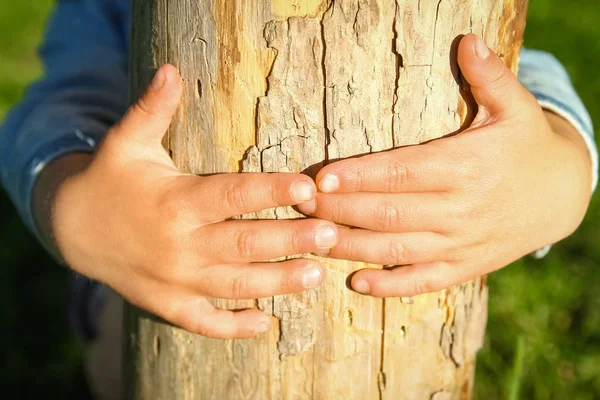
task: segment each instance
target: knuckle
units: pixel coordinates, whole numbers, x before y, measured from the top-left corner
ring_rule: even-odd
[[[347,214],[346,206],[341,196],[335,198],[331,204],[330,209],[331,220],[335,222],[340,222],[344,221]]]
[[[365,186],[365,178],[364,173],[365,169],[359,166],[357,167],[359,168],[353,168],[352,172],[354,184],[354,190],[359,191],[363,190]]]
[[[247,274],[241,274],[233,277],[230,283],[230,292],[232,298],[237,299],[247,297],[248,292],[249,288],[249,280]]]
[[[461,220],[466,221],[472,220],[475,215],[475,209],[474,205],[472,201],[466,201],[462,203],[462,204],[458,209],[459,217]]]
[[[138,100],[132,107],[133,111],[142,115],[153,118],[157,116],[156,112],[153,109],[148,103],[144,96],[143,96],[138,99]]]
[[[471,162],[462,162],[464,163],[459,163],[455,166],[454,171],[456,175],[456,179],[461,183],[468,183],[472,181],[475,176],[476,172],[475,163]]]
[[[363,242],[347,236],[342,232],[340,236],[339,243],[334,247],[328,250],[325,256],[329,256],[335,253],[335,258],[352,261],[363,260],[370,259],[375,256],[380,256],[375,251],[375,255],[373,255],[369,246],[365,246]]]
[[[304,242],[303,237],[300,231],[296,229],[292,229],[287,236],[287,247],[291,253],[296,254],[301,254],[307,246],[304,246]]]
[[[451,209],[451,215],[453,215],[457,225],[467,226],[478,217],[478,209],[474,201],[470,200],[464,200],[458,204],[454,205]]]
[[[512,74],[504,64],[498,64],[498,65],[491,75],[490,78],[490,84],[493,89],[498,90],[502,90],[510,86],[511,82],[511,74]]]
[[[433,282],[429,278],[417,277],[412,281],[410,286],[411,288],[410,296],[408,297],[416,296],[428,293],[434,292],[435,288]]]
[[[276,273],[269,279],[270,283],[269,287],[278,288],[277,291],[285,293],[293,292],[298,285],[298,271],[302,268],[299,263],[295,262],[288,262],[285,268],[281,270]]]
[[[405,264],[407,259],[407,250],[405,245],[400,242],[395,240],[391,240],[388,245],[387,258],[385,264],[390,265],[396,265]]]
[[[336,251],[341,255],[342,255],[344,259],[353,260],[359,260],[364,259],[367,254],[365,247],[353,240],[343,241],[336,247]]]
[[[477,179],[473,179],[471,183],[469,188],[474,191],[477,191],[482,194],[491,194],[495,192],[503,191],[507,190],[501,186],[506,185],[507,181],[505,173],[496,171],[485,175],[477,177]]]
[[[375,224],[378,230],[383,231],[392,231],[399,225],[400,219],[400,212],[398,208],[394,204],[388,203],[383,203],[378,209],[375,216]]]
[[[479,235],[473,234],[469,229],[466,231],[459,231],[457,235],[450,235],[446,236],[448,240],[447,248],[446,253],[446,257],[450,260],[456,261],[463,258],[471,252],[478,245],[474,242],[479,239]]]
[[[233,209],[240,210],[244,209],[246,204],[246,188],[240,183],[236,183],[226,187],[224,190],[224,199],[228,207]]]
[[[286,194],[282,193],[284,185],[281,186],[274,182],[270,182],[267,186],[267,191],[266,195],[271,201],[274,204],[280,205],[284,203],[283,199],[293,197],[288,187],[285,191]]]
[[[243,258],[248,259],[253,255],[256,249],[256,242],[252,234],[247,230],[240,230],[236,235],[235,244],[238,255]]]
[[[409,170],[408,166],[404,163],[398,160],[393,160],[388,164],[387,168],[386,175],[388,179],[388,191],[395,192],[401,190],[407,181],[409,176]]]
[[[162,223],[172,227],[178,225],[176,224],[184,218],[184,206],[177,196],[171,190],[167,190],[157,196],[156,205],[157,211]]]

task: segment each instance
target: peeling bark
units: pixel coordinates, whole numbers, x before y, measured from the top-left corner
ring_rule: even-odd
[[[158,65],[169,62],[179,67],[184,81],[184,103],[164,142],[179,169],[199,174],[238,171],[315,173],[323,164],[339,159],[427,141],[465,129],[477,111],[455,61],[457,38],[470,31],[479,34],[516,70],[524,23],[527,0],[251,0],[134,0],[132,97],[137,97]],[[128,397],[144,399],[443,399],[469,399],[473,383],[476,353],[482,345],[487,315],[487,287],[484,278],[437,293],[415,297],[383,300],[357,295],[346,288],[346,278],[353,270],[376,266],[325,259],[330,274],[322,287],[299,294],[248,301],[213,300],[215,305],[225,308],[257,307],[273,315],[277,322],[270,332],[253,340],[235,341],[208,339],[190,334],[131,307],[128,311]],[[280,208],[247,215],[242,218],[280,219],[301,217],[291,208]]]

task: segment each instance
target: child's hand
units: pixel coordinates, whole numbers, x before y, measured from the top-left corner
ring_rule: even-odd
[[[326,272],[317,260],[299,259],[277,263],[264,262],[279,257],[321,251],[337,244],[337,230],[334,223],[314,219],[269,221],[227,220],[232,217],[277,206],[295,205],[314,198],[317,188],[309,177],[298,174],[229,174],[201,177],[179,173],[161,145],[161,140],[178,106],[182,92],[180,78],[174,67],[164,66],[158,73],[145,95],[109,133],[90,166],[60,186],[54,204],[53,228],[58,246],[67,263],[77,271],[108,284],[133,303],[189,331],[213,337],[228,338],[251,337],[268,329],[270,318],[257,309],[234,312],[215,309],[205,298],[250,299],[300,291],[320,285]]]
[[[460,134],[428,143],[334,163],[320,171],[317,180],[320,191],[316,199],[299,207],[304,213],[360,229],[339,228],[340,242],[328,255],[333,258],[348,259],[386,265],[407,265],[390,270],[366,270],[357,272],[352,279],[352,287],[359,292],[379,297],[401,296],[406,297],[439,290],[469,280],[505,266],[525,255],[568,236],[579,226],[590,200],[591,168],[587,149],[579,134],[562,118],[544,113],[533,96],[522,87],[512,72],[475,35],[467,35],[460,44],[458,58],[461,69],[479,106],[479,112],[471,128]]]

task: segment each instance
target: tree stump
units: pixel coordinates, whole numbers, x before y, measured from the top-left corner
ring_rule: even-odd
[[[337,159],[425,142],[466,128],[477,110],[456,64],[455,51],[461,34],[478,33],[516,72],[528,0],[172,0],[133,0],[132,98],[137,98],[159,66],[168,62],[178,67],[184,80],[184,100],[164,142],[179,169],[196,174],[248,171],[277,172],[313,171]],[[408,298],[377,299],[356,294],[345,286],[348,275],[358,269],[377,266],[324,259],[329,275],[321,287],[300,294],[248,301],[213,301],[221,308],[257,307],[273,315],[276,321],[270,332],[252,340],[216,340],[193,335],[129,306],[126,315],[126,381],[128,399],[364,399],[468,399],[472,394],[476,353],[482,345],[487,317],[488,290],[484,278],[437,293]],[[300,218],[294,210],[281,208],[243,218]]]

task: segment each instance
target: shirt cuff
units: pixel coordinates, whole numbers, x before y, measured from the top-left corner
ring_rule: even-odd
[[[552,248],[552,245],[549,245],[534,252],[530,254],[533,258],[538,259],[542,259],[548,255]]]
[[[35,220],[33,210],[33,193],[35,184],[42,170],[54,160],[71,153],[80,152],[93,153],[104,136],[104,130],[95,132],[94,134],[83,133],[81,129],[75,129],[71,131],[55,137],[38,148],[35,151],[29,158],[24,167],[17,169],[18,175],[8,177],[8,185],[12,186],[14,190],[9,192],[13,197],[18,210],[25,224],[41,243],[46,243],[42,239]]]

